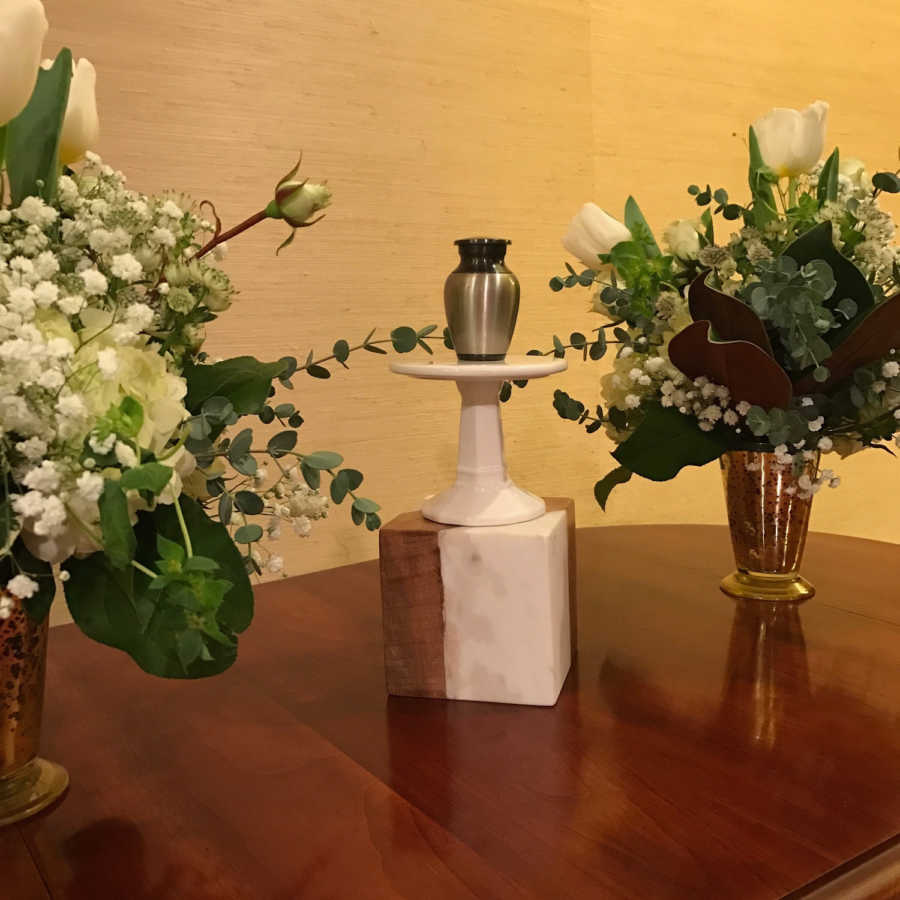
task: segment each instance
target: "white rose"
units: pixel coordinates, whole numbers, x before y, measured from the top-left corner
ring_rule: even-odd
[[[598,205],[589,202],[585,204],[572,220],[562,242],[565,249],[580,260],[587,268],[596,269],[600,266],[598,255],[607,253],[618,243],[631,240],[632,236],[628,228],[623,224],[603,211]]]
[[[678,220],[673,222],[664,230],[663,239],[672,255],[685,259],[692,260],[697,258],[700,248],[699,235],[694,225],[689,220]]]
[[[862,160],[855,158],[840,159],[839,174],[842,178],[846,178],[853,187],[859,188],[867,193],[871,192],[872,188],[871,178],[866,170],[865,165]]]
[[[74,66],[68,101],[60,138],[59,154],[60,162],[65,165],[70,165],[80,159],[97,144],[99,137],[99,119],[97,110],[95,90],[96,84],[96,70],[89,60],[82,58]]]
[[[39,0],[4,0],[0,5],[0,126],[4,125],[19,114],[29,101],[35,86],[41,60],[41,49],[48,27],[43,5]]]
[[[793,177],[810,171],[821,158],[824,146],[826,123],[829,106],[825,101],[817,101],[801,111],[785,108],[775,108],[754,122],[752,126],[757,138],[764,163],[780,177]]]
[[[313,215],[330,204],[332,197],[330,189],[324,184],[309,182],[286,181],[279,184],[276,190],[275,203],[280,216],[292,226],[299,227],[308,222]]]

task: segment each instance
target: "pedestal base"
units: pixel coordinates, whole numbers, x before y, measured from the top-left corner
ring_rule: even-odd
[[[433,497],[429,497],[423,504],[422,513],[427,519],[444,524],[475,526],[498,526],[528,521],[542,516],[547,509],[543,500],[508,481],[501,486],[456,483],[452,487]]]
[[[574,592],[574,505],[570,499],[549,499],[544,514],[526,523],[484,527],[447,526],[426,520],[420,513],[406,513],[382,528],[380,537],[387,690],[390,694],[550,706],[556,702],[571,663],[575,629]]]

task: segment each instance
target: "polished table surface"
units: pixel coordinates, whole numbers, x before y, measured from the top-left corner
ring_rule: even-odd
[[[798,609],[736,604],[717,591],[718,578],[732,568],[726,529],[706,526],[635,526],[579,531],[579,656],[555,709],[388,697],[384,696],[377,563],[365,563],[260,587],[256,620],[242,640],[238,663],[222,677],[185,684],[153,680],[116,651],[91,643],[71,625],[52,630],[43,752],[67,766],[73,786],[57,808],[29,822],[0,831],[0,896],[5,900],[193,900],[341,898],[635,898],[899,897],[900,873],[900,546],[818,534],[810,536],[805,571],[820,594]]]

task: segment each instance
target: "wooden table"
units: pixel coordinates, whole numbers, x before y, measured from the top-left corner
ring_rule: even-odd
[[[371,562],[261,587],[256,621],[242,642],[238,664],[223,677],[195,683],[167,683],[145,676],[121,654],[88,641],[71,625],[52,631],[44,748],[71,771],[72,788],[58,808],[26,824],[0,831],[0,896],[5,900],[198,900],[326,898],[490,898],[731,898],[900,896],[900,546],[825,535],[811,536],[804,573],[820,588],[818,597],[794,611],[736,605],[717,591],[717,580],[732,567],[726,531],[712,526],[596,528],[580,532],[580,655],[555,709],[386,698],[383,689],[377,566]]]

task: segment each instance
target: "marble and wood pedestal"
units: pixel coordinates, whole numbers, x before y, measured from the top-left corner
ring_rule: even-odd
[[[571,663],[575,636],[574,573],[574,505],[571,499],[547,498],[545,513],[530,521],[498,526],[451,526],[428,520],[419,512],[402,514],[382,528],[380,535],[381,574],[387,687],[389,694],[552,706],[556,702]]]

